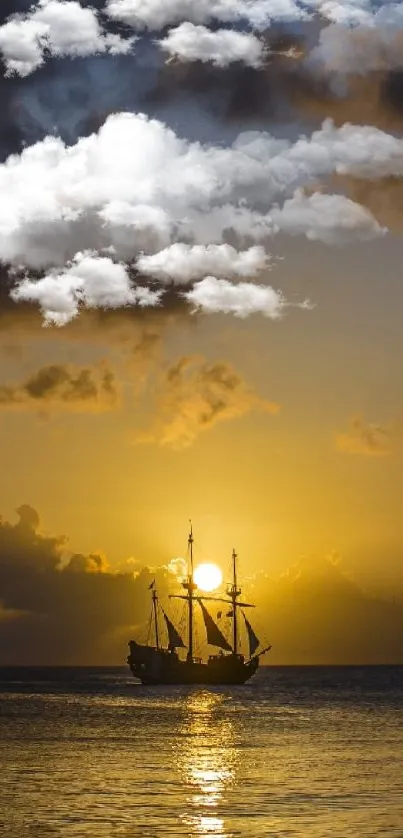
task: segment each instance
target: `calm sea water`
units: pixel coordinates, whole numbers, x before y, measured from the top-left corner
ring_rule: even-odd
[[[403,838],[403,668],[265,668],[246,686],[234,688],[151,688],[138,685],[124,669],[0,669],[0,834],[5,838],[76,836],[82,838],[178,836],[242,836],[288,838]]]

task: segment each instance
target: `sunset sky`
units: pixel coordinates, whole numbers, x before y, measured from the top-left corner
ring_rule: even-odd
[[[264,573],[278,586],[291,567],[304,567],[314,590],[318,582],[310,562],[329,562],[337,582],[348,579],[364,599],[403,601],[403,413],[402,372],[403,72],[401,65],[403,18],[400,6],[363,3],[279,3],[273,19],[269,0],[210,0],[191,4],[153,0],[110,0],[107,4],[45,0],[36,7],[24,2],[3,4],[0,49],[3,59],[0,188],[0,341],[1,515],[14,526],[21,503],[34,507],[42,522],[29,530],[68,538],[62,555],[102,553],[108,558],[108,576],[126,569],[130,557],[138,568],[164,566],[185,551],[189,517],[194,521],[197,557],[227,567],[232,547],[237,546],[241,570],[251,584]],[[37,612],[6,580],[11,553],[0,546],[0,659],[23,659],[23,631],[16,628],[16,656],[3,652],[14,636],[9,626]],[[291,637],[283,656],[279,632],[277,662],[309,661],[309,649],[293,654]],[[97,659],[120,662],[117,642]],[[403,638],[403,615],[390,619]],[[119,627],[123,663],[127,631]],[[389,660],[387,644],[376,651],[379,659]],[[24,534],[18,561],[23,575]],[[17,5],[23,16],[8,18]]]

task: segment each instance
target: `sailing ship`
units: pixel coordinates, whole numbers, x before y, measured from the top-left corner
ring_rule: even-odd
[[[152,685],[169,684],[198,684],[202,685],[243,684],[253,676],[259,667],[259,658],[272,647],[270,646],[260,649],[261,643],[243,609],[254,608],[252,604],[240,601],[241,589],[238,585],[237,572],[237,553],[232,551],[232,582],[228,587],[225,597],[204,596],[199,592],[194,580],[193,533],[191,525],[188,540],[188,573],[182,584],[184,594],[171,594],[170,598],[185,600],[187,605],[187,634],[186,643],[165,610],[161,608],[165,624],[168,641],[166,648],[162,643],[159,620],[159,599],[154,581],[150,587],[152,591],[152,621],[154,625],[155,645],[143,645],[133,640],[129,642],[129,654],[127,661],[133,675],[144,684]],[[206,632],[207,643],[220,650],[218,654],[210,654],[206,662],[194,655],[195,606],[200,608]],[[231,608],[228,613],[232,623],[231,643],[225,636],[213,618],[205,605],[205,601],[224,603]],[[242,614],[249,646],[249,654],[246,658],[239,650],[240,644],[239,617]]]

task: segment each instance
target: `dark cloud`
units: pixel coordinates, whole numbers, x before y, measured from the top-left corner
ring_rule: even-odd
[[[92,368],[80,368],[59,364],[52,364],[43,367],[33,374],[23,382],[16,385],[0,385],[0,408],[53,407],[60,407],[66,409],[97,410],[110,409],[116,405],[118,398],[118,389],[114,374],[104,363]]]
[[[0,158],[21,150],[24,144],[32,144],[48,134],[59,134],[67,143],[74,143],[79,136],[84,136],[96,131],[109,113],[126,110],[135,111],[142,110],[142,101],[153,84],[156,70],[163,62],[163,56],[154,46],[151,36],[145,35],[138,43],[134,54],[122,55],[97,55],[73,59],[47,56],[44,64],[26,78],[15,76],[6,79],[1,73],[0,84],[0,101],[3,116],[0,127]],[[24,0],[1,3],[0,26],[14,12],[26,12],[37,4]],[[100,20],[109,32],[117,32],[126,36],[134,34],[131,29],[114,23],[101,14]],[[80,0],[81,5],[102,10],[104,4],[103,0]]]
[[[210,63],[173,61],[164,65],[157,73],[155,83],[146,96],[147,104],[152,107],[177,104],[186,108],[188,102],[197,102],[200,108],[219,122],[221,134],[226,124],[232,124],[235,131],[242,130],[242,126],[254,124],[258,127],[277,121],[290,121],[296,117],[290,98],[296,67],[304,52],[304,36],[274,26],[272,31],[265,33],[265,41],[271,53],[263,69],[255,69],[236,62],[224,68],[214,66]],[[215,129],[208,123],[209,131]],[[203,125],[200,129],[203,135]]]
[[[320,19],[303,23],[275,24],[262,34],[271,53],[262,71],[236,64],[223,69],[200,63],[166,63],[164,55],[154,43],[155,35],[145,32],[136,44],[133,55],[99,55],[82,58],[47,58],[43,66],[24,79],[16,77],[0,79],[0,102],[3,116],[0,127],[0,155],[2,159],[49,134],[58,134],[69,144],[97,130],[109,114],[121,111],[144,111],[170,124],[179,134],[204,141],[222,141],[225,132],[235,134],[244,125],[256,127],[270,126],[275,132],[278,122],[284,126],[297,119],[315,124],[330,116],[338,123],[350,121],[392,128],[402,124],[402,69],[350,77],[341,83],[333,74],[328,79],[309,69],[304,59],[318,39],[323,23]],[[110,31],[118,31],[125,36],[133,34],[131,28],[118,26],[102,15],[103,1],[81,3],[101,11],[101,20]],[[26,11],[32,4],[24,0],[8,1],[1,7],[0,24],[14,11]]]
[[[392,115],[393,113],[403,121],[403,57],[402,60],[402,69],[396,69],[385,74],[381,80],[380,85],[381,100]]]
[[[0,24],[4,23],[7,18],[17,13],[24,13],[28,11],[33,4],[31,0],[2,0],[0,11]]]
[[[107,562],[104,556],[100,554],[94,553],[87,555],[76,553],[71,556],[65,568],[65,571],[76,573],[93,573],[106,572],[108,568]]]
[[[303,64],[285,77],[286,94],[301,117],[315,123],[320,122],[329,117],[339,126],[347,122],[365,125],[373,125],[384,131],[400,131],[403,126],[403,71],[392,71],[372,72],[365,75],[351,76],[337,83],[334,76],[327,78],[318,76],[306,69]]]
[[[109,114],[121,111],[145,112],[168,123],[181,135],[204,141],[221,141],[226,123],[232,126],[231,131],[234,136],[245,121],[258,127],[270,122],[292,120],[293,114],[288,102],[287,78],[296,61],[285,54],[292,47],[302,53],[305,36],[276,25],[263,36],[273,53],[266,68],[262,72],[236,64],[225,69],[198,62],[167,64],[164,55],[154,43],[155,35],[144,32],[130,55],[98,55],[72,59],[48,57],[44,64],[26,78],[0,78],[0,101],[3,117],[0,127],[0,160],[49,134],[58,134],[69,144],[98,130]],[[1,10],[0,25],[17,7],[11,3]],[[116,29],[112,22],[101,16],[109,31]],[[131,28],[118,27],[121,34],[133,35]],[[17,10],[25,11],[33,4],[21,2]],[[82,3],[102,10],[103,2]]]
[[[273,643],[270,659],[272,663],[327,664],[343,665],[350,664],[397,663],[403,661],[403,603],[395,603],[367,594],[347,572],[339,557],[332,554],[326,557],[314,556],[303,557],[282,576],[274,581],[263,575],[256,580],[251,593],[261,612],[264,608],[265,616],[262,625]]]
[[[136,574],[107,572],[105,558],[96,553],[85,556],[77,553],[65,561],[66,538],[45,536],[41,531],[38,513],[31,507],[23,504],[18,511],[19,520],[14,525],[0,518],[0,600],[2,607],[0,614],[0,660],[4,663],[79,663],[124,662],[127,643],[136,625],[146,623],[148,616],[148,587],[153,576],[145,566]],[[160,569],[156,575],[161,593],[166,592],[167,580],[166,571]]]

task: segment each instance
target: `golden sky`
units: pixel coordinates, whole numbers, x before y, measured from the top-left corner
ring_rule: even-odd
[[[8,626],[42,611],[27,598],[25,586],[9,589],[1,564],[10,565],[9,550],[23,568],[25,552],[56,573],[77,553],[69,569],[80,570],[89,591],[93,583],[112,621],[104,629],[110,646],[98,646],[101,629],[88,645],[100,661],[114,659],[131,623],[117,624],[118,600],[103,590],[124,567],[160,569],[185,551],[189,517],[193,520],[197,557],[226,567],[233,545],[238,549],[241,571],[254,591],[260,578],[268,606],[272,579],[277,604],[293,590],[304,602],[306,578],[319,616],[324,566],[327,589],[340,596],[341,610],[354,600],[358,635],[365,635],[369,614],[358,602],[403,600],[401,501],[403,495],[402,286],[401,186],[403,170],[401,58],[392,27],[379,12],[340,5],[341,25],[334,22],[332,9],[301,24],[296,3],[295,20],[265,21],[265,36],[256,34],[249,3],[242,26],[235,10],[218,59],[215,30],[200,44],[200,31],[189,21],[192,55],[174,32],[164,44],[155,39],[160,25],[147,5],[122,27],[112,56],[107,19],[76,3],[60,58],[64,4],[50,25],[46,55],[38,41],[23,55],[15,31],[29,40],[43,12],[21,1],[22,16],[8,28],[8,7],[0,20],[2,124],[0,128],[0,427],[1,433],[0,532],[11,541],[0,555],[0,612]],[[309,661],[309,648],[293,652],[293,637],[280,632],[277,662]],[[311,660],[344,659],[330,631],[328,647],[312,651]],[[95,29],[82,57],[76,58],[84,22]],[[387,639],[376,659],[390,660],[396,652]],[[48,542],[46,534],[67,536],[64,545]],[[23,503],[33,508],[20,519],[14,513]],[[169,5],[164,25],[178,24]],[[366,660],[370,642],[353,654]],[[390,622],[402,636],[403,617]]]
[[[81,411],[50,405],[47,417],[36,404],[1,411],[3,473],[8,477],[0,484],[0,507],[8,516],[23,500],[38,508],[49,532],[67,532],[74,550],[103,549],[113,562],[130,555],[145,563],[162,563],[184,550],[189,516],[193,518],[201,556],[221,561],[235,542],[249,569],[277,573],[305,553],[338,551],[361,580],[392,589],[402,582],[400,501],[402,485],[400,417],[401,413],[400,364],[402,341],[399,312],[403,297],[399,281],[400,241],[390,240],[330,251],[325,246],[286,241],[286,258],[277,267],[277,279],[288,295],[308,291],[316,307],[306,312],[290,309],[281,321],[271,322],[258,316],[244,321],[226,315],[192,316],[180,312],[151,322],[127,316],[105,315],[116,323],[108,330],[83,314],[83,325],[44,330],[38,319],[18,333],[15,324],[3,327],[2,383],[22,382],[47,362],[90,368],[101,360],[113,368],[122,396],[106,410],[93,410],[91,404]],[[204,428],[197,420],[197,379],[191,378],[182,400],[181,426],[165,443],[166,427],[178,421],[178,403],[168,404],[170,385],[161,380],[166,370],[191,353],[195,370],[222,362],[230,366],[256,396],[257,404],[237,391],[225,416]],[[133,357],[144,327],[157,336],[141,357]],[[388,439],[375,434],[374,448],[364,434],[369,425],[380,425]],[[279,412],[262,410],[258,400],[279,404]],[[152,441],[140,441],[150,431]]]

